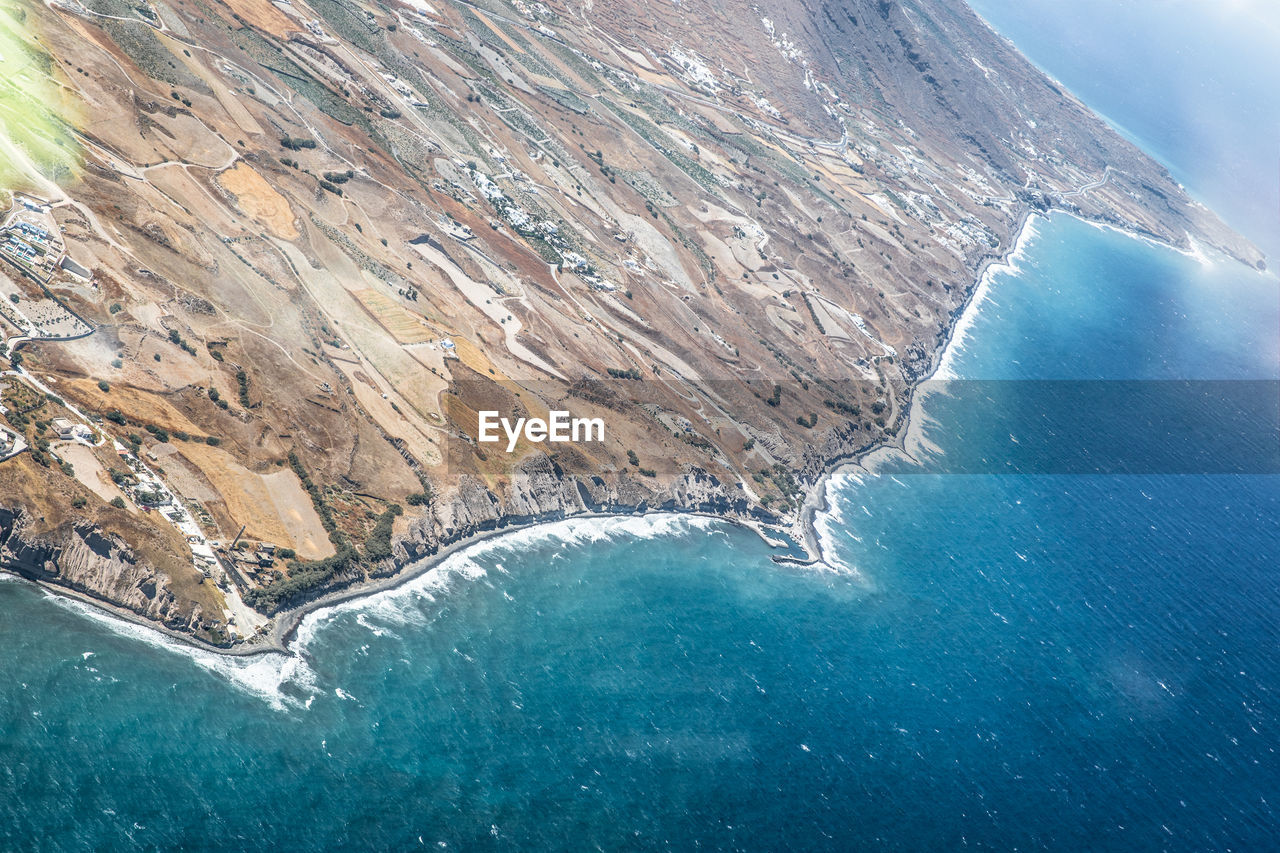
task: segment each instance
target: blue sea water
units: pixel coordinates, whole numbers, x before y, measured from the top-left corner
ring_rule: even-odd
[[[168,645],[14,581],[0,586],[0,849],[445,849],[612,848],[731,849],[1268,849],[1280,831],[1273,800],[1280,787],[1280,660],[1277,644],[1280,477],[1266,475],[931,474],[935,462],[985,434],[941,393],[924,395],[911,442],[919,461],[891,457],[839,478],[823,528],[836,570],[777,567],[755,535],[713,521],[671,517],[564,523],[485,543],[400,589],[314,616],[303,626],[296,657],[230,661]],[[1235,265],[1213,266],[1060,216],[1041,222],[1012,269],[997,274],[947,369],[968,378],[1276,378],[1276,282]]]
[[[402,588],[310,617],[293,655],[234,661],[183,649],[12,580],[0,586],[0,850],[649,849],[1273,849],[1280,834],[1280,654],[1280,576],[1280,475],[1171,469],[1162,436],[1127,447],[1130,474],[1097,473],[1077,434],[1039,469],[1000,473],[1003,458],[1056,427],[1019,420],[1017,435],[994,434],[987,414],[945,385],[920,397],[906,456],[885,455],[836,479],[821,527],[833,568],[778,567],[754,534],[707,520],[671,517],[563,523],[483,543]],[[1200,260],[1061,217],[1040,220],[1010,269],[995,272],[946,364],[947,376],[1034,388],[1045,380],[1278,380],[1280,300],[1275,280],[1219,259]],[[1121,401],[1096,416],[1141,436],[1150,423]],[[1173,396],[1189,421],[1204,421],[1201,396]],[[949,473],[953,460],[979,457],[977,473]]]

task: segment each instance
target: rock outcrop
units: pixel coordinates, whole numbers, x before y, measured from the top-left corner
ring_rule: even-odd
[[[515,471],[507,488],[499,495],[475,478],[462,477],[452,498],[433,505],[432,509],[411,521],[408,532],[394,543],[395,556],[378,567],[377,575],[392,574],[408,564],[432,556],[445,547],[487,531],[590,514],[623,514],[663,511],[712,513],[731,519],[777,522],[777,517],[749,502],[739,484],[726,484],[704,470],[690,465],[672,486],[657,490],[624,472],[608,480],[599,476],[583,478],[561,472],[550,458],[540,454],[528,457]]]
[[[167,577],[141,558],[123,541],[86,522],[66,525],[44,533],[36,533],[30,520],[22,510],[0,506],[0,567],[28,579],[70,589],[178,630],[190,630],[200,622],[199,612],[186,614],[169,588]]]

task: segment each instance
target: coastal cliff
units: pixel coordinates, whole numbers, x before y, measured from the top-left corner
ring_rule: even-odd
[[[120,609],[170,629],[194,634],[206,632],[209,627],[198,605],[194,608],[179,599],[169,588],[169,578],[130,548],[125,541],[88,522],[69,523],[39,534],[25,510],[0,505],[0,569],[54,588],[78,593],[96,603]]]
[[[677,482],[664,489],[655,489],[625,474],[610,481],[598,476],[579,478],[558,470],[547,457],[540,455],[527,458],[515,469],[509,489],[498,495],[473,478],[465,478],[458,484],[456,496],[436,510],[410,519],[406,533],[395,541],[395,557],[379,566],[378,574],[392,574],[407,565],[438,553],[441,549],[484,532],[583,515],[644,513],[654,511],[708,513],[734,520],[777,521],[775,516],[751,504],[736,486],[723,483],[702,469],[689,468]]]
[[[94,0],[93,15],[55,4],[33,7],[27,25],[59,85],[101,117],[62,141],[84,169],[26,176],[13,210],[64,245],[92,287],[59,266],[44,284],[6,279],[0,406],[29,451],[0,464],[7,551],[16,571],[213,641],[259,631],[261,614],[284,614],[394,579],[424,560],[498,529],[588,514],[684,511],[776,526],[805,541],[816,492],[832,467],[899,438],[915,386],[930,374],[987,265],[1010,252],[1029,215],[1057,210],[1179,247],[1266,265],[1260,253],[1189,196],[1164,169],[1019,54],[962,4],[930,0],[781,0],[764,9],[745,0],[510,4],[502,0],[360,10],[329,2],[211,4],[207,10],[155,0],[157,18],[143,21],[118,0]],[[480,411],[538,419],[555,410],[608,423],[607,439],[569,446],[515,439],[509,448],[481,441]],[[83,336],[27,334],[24,310],[94,328]]]

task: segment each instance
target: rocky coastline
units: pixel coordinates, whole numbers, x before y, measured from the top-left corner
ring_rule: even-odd
[[[623,474],[611,483],[600,477],[580,478],[563,474],[545,455],[532,456],[516,469],[508,492],[500,497],[472,478],[462,479],[450,501],[410,520],[408,532],[393,541],[393,556],[376,565],[367,578],[353,578],[275,616],[263,634],[230,645],[211,644],[194,634],[200,614],[184,618],[174,610],[175,598],[121,540],[103,535],[91,525],[77,525],[56,534],[31,535],[21,511],[0,507],[0,567],[48,590],[97,607],[114,616],[162,632],[169,637],[214,652],[236,656],[289,652],[288,645],[305,616],[317,610],[393,588],[425,573],[450,556],[488,539],[556,521],[679,512],[709,517],[751,529],[773,548],[785,537],[803,549],[804,555],[776,555],[775,562],[798,565],[819,565],[824,559],[814,520],[826,510],[829,479],[843,468],[860,464],[870,453],[903,445],[915,388],[934,373],[961,317],[972,307],[972,301],[991,266],[1006,262],[1035,211],[1027,207],[1020,215],[1010,241],[1001,251],[986,254],[976,266],[965,301],[928,359],[929,368],[913,378],[884,440],[869,442],[856,430],[829,430],[824,441],[808,448],[795,472],[805,495],[795,511],[782,518],[749,501],[735,484],[726,484],[699,468],[690,468],[670,487],[659,492]]]

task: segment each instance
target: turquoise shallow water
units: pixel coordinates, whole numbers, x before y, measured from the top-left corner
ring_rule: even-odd
[[[911,445],[920,459],[885,458],[873,473],[838,477],[823,529],[839,571],[779,568],[752,534],[710,521],[669,517],[561,524],[487,543],[400,590],[318,615],[304,624],[297,658],[233,662],[165,646],[12,581],[0,588],[0,849],[276,849],[809,848],[1265,849],[1280,830],[1271,799],[1279,787],[1280,661],[1275,654],[1280,477],[1257,475],[936,474],[940,461],[990,437],[950,395],[928,395]],[[1014,270],[997,276],[948,369],[965,378],[1274,378],[1278,301],[1273,281],[1235,267],[1217,268],[1061,217],[1041,223]]]

